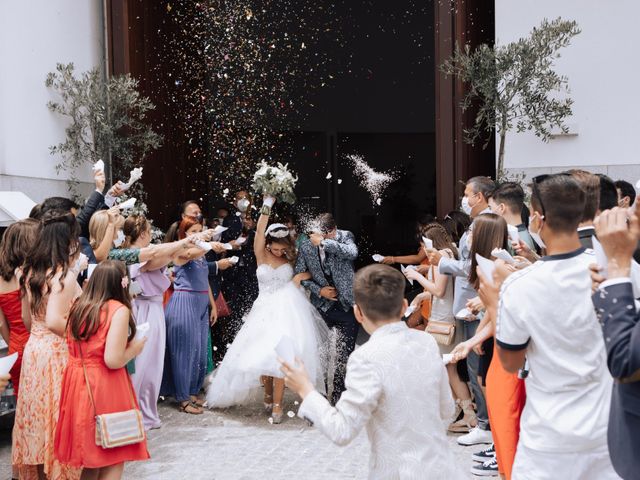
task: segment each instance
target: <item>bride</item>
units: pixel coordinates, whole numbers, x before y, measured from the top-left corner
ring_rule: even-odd
[[[214,371],[212,381],[207,391],[207,403],[210,408],[222,408],[249,402],[257,396],[262,384],[264,388],[264,404],[267,411],[271,410],[273,423],[280,423],[283,415],[282,403],[284,392],[284,383],[275,348],[283,337],[288,337],[292,340],[296,356],[303,361],[311,379],[315,379],[315,386],[321,391],[325,391],[324,372],[320,352],[326,340],[328,329],[320,316],[299,287],[300,281],[310,278],[310,273],[301,273],[294,277],[292,265],[295,261],[295,247],[285,224],[272,224],[267,228],[268,220],[276,198],[265,196],[256,230],[254,249],[258,265],[257,274],[259,285],[259,296],[244,320],[244,324],[226,354],[222,363]]]

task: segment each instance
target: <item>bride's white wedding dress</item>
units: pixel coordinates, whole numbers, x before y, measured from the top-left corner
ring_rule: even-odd
[[[292,281],[294,271],[288,263],[275,268],[267,264],[261,264],[257,269],[257,277],[259,285],[259,296],[244,320],[244,324],[226,354],[222,362],[214,371],[212,381],[207,391],[206,399],[209,408],[220,408],[243,404],[260,398],[261,387],[260,376],[265,375],[283,378],[275,349],[283,336],[288,336],[293,340],[296,356],[303,361],[310,378],[321,393],[325,390],[323,359],[322,351],[325,345],[328,332],[325,322],[300,288]]]

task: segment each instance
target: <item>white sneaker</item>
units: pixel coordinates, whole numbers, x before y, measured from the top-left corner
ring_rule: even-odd
[[[488,430],[484,430],[476,426],[477,427],[472,428],[468,434],[460,436],[457,440],[457,444],[464,446],[469,446],[479,444],[489,444],[493,443],[492,433]]]

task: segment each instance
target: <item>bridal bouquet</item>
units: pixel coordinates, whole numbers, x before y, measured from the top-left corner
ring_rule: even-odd
[[[296,198],[294,193],[294,189],[298,179],[288,170],[288,165],[279,163],[275,166],[268,165],[265,161],[259,163],[259,168],[254,174],[252,187],[257,193],[269,195],[275,197],[278,201],[290,204],[295,203]]]

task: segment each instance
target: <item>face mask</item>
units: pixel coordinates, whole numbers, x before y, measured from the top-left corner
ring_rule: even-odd
[[[531,230],[531,226],[533,218],[534,217],[529,217],[529,227],[528,229],[531,236],[535,243],[541,248],[546,248],[546,246],[540,235],[540,232],[542,228],[542,225],[540,228],[538,232],[534,232]]]
[[[204,218],[202,214],[198,214],[194,216],[194,217],[198,223],[202,223],[203,219]]]
[[[461,209],[465,214],[470,215],[472,211],[472,207],[470,206],[468,197],[464,196],[461,201]]]
[[[88,261],[88,257],[84,254],[80,252],[78,259],[77,259],[73,269],[75,271],[80,272],[83,265],[86,267]]]
[[[248,207],[249,209],[250,202],[248,199],[244,198],[239,200],[238,199],[237,206],[238,210],[243,213],[247,211]]]
[[[125,236],[121,229],[117,233],[116,237],[113,242],[116,248],[120,247],[123,243],[125,239]]]

